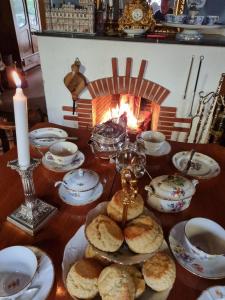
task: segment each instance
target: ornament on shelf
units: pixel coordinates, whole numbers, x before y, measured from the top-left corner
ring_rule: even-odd
[[[126,4],[124,10],[122,17],[119,20],[119,30],[126,32],[129,35],[140,35],[147,31],[148,29],[153,30],[155,25],[155,22],[152,9],[149,5],[145,0],[132,0]]]

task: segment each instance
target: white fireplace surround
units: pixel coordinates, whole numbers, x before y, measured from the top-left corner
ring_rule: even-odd
[[[144,74],[144,78],[155,82],[167,88],[170,92],[163,105],[177,107],[177,117],[183,118],[188,116],[192,99],[198,68],[200,56],[204,54],[204,59],[198,83],[193,112],[195,112],[198,104],[198,92],[202,90],[206,93],[216,90],[221,75],[224,71],[225,52],[223,47],[200,46],[159,43],[130,42],[92,39],[69,38],[38,36],[38,40],[44,83],[47,109],[49,121],[58,124],[76,127],[76,122],[64,120],[62,108],[63,105],[72,106],[71,94],[64,85],[63,80],[64,76],[70,71],[70,67],[77,56],[82,65],[80,70],[85,76],[89,82],[102,78],[112,76],[112,68],[111,61],[112,57],[117,57],[119,66],[118,71],[121,76],[125,75],[126,57],[132,57],[133,63],[131,76],[137,77],[139,70],[140,64],[143,59],[147,61],[147,66]],[[195,57],[186,98],[184,101],[183,97],[189,70],[191,59],[194,54]],[[81,94],[79,98],[92,99],[90,92],[86,88]],[[206,130],[203,141],[207,135]]]

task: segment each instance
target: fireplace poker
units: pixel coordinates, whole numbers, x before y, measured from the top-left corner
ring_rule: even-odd
[[[189,85],[190,77],[192,70],[194,60],[195,56],[193,55],[192,57],[190,66],[188,75],[185,89],[183,99],[185,100],[186,99],[187,91]]]
[[[201,54],[200,58],[198,70],[195,84],[193,95],[191,106],[190,113],[189,112],[189,117],[193,117],[192,110],[193,110],[193,106],[196,93],[198,83],[199,79],[200,72],[203,60],[204,60],[204,56],[202,55]]]

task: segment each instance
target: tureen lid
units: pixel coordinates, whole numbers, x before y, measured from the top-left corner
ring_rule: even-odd
[[[82,192],[93,189],[98,183],[99,181],[99,175],[95,172],[91,170],[85,169],[79,168],[81,169],[78,169],[71,171],[64,176],[63,180],[69,189]]]
[[[180,175],[163,175],[155,178],[151,181],[150,185],[153,189],[154,193],[158,196],[165,199],[175,200],[179,200],[190,197],[195,193],[195,184],[190,180]]]

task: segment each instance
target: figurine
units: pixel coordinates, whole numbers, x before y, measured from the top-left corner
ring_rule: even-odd
[[[73,105],[73,116],[75,112],[75,102],[77,99],[82,90],[85,88],[86,84],[86,80],[85,76],[81,73],[79,71],[80,65],[81,65],[79,60],[77,57],[75,61],[71,67],[72,72],[68,73],[64,78],[64,83],[67,88],[68,88],[72,95]]]

